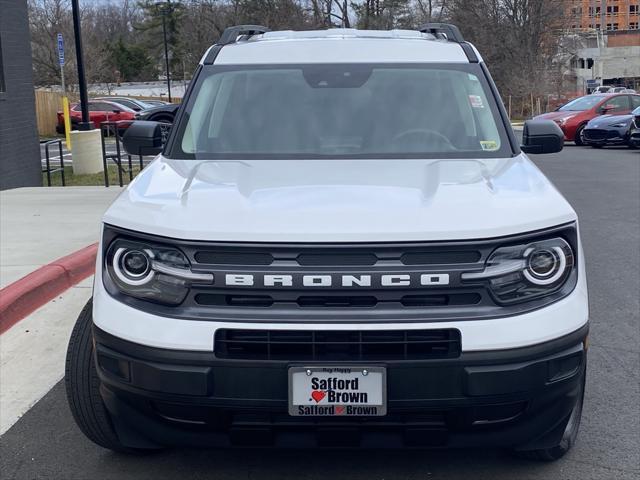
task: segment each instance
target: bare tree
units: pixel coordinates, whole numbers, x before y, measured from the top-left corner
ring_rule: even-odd
[[[77,75],[71,7],[69,0],[28,0],[29,17],[35,82],[39,85],[59,84],[61,80],[56,45],[57,34],[62,33],[65,40],[65,77],[70,87],[77,82]],[[86,77],[88,82],[110,82],[115,80],[115,71],[108,47],[115,41],[121,39],[125,42],[134,42],[133,23],[141,16],[136,3],[131,0],[122,0],[121,5],[107,4],[85,4],[81,10],[81,17]]]
[[[553,2],[546,0],[449,0],[446,6],[446,13],[450,20],[460,26],[465,37],[476,44],[491,67],[493,75],[503,95],[523,96],[527,94],[543,94],[549,89],[549,73],[554,55],[557,51],[565,20],[563,2]]]
[[[447,0],[415,0],[411,5],[412,13],[412,17],[417,25],[430,22],[441,22],[443,18],[447,5]]]

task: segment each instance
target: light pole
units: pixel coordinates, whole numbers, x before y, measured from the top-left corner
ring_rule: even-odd
[[[157,7],[162,16],[162,25],[164,46],[165,60],[166,76],[168,95],[168,101],[172,103],[171,88],[169,58],[167,37],[166,26],[166,16],[171,13],[171,4],[170,0],[167,0],[167,2],[162,2],[156,3],[156,7]]]
[[[72,9],[74,32],[77,68],[80,98],[82,117],[82,121],[78,125],[78,130],[91,130],[92,126],[89,115],[87,87],[86,83],[83,56],[81,35],[80,14],[78,0],[72,0]]]

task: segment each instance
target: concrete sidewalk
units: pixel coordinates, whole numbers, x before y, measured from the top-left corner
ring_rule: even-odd
[[[0,336],[0,370],[2,374],[2,388],[0,388],[0,436],[4,433],[64,376],[65,358],[67,346],[71,332],[79,313],[90,298],[92,293],[93,276],[92,275],[64,292],[29,315]]]
[[[101,216],[110,204],[123,189],[119,187],[35,187],[9,190],[0,192],[0,288],[3,288],[42,266],[85,247],[99,240]]]
[[[17,189],[0,192],[0,286],[3,290],[0,299],[0,366],[3,378],[0,394],[0,434],[4,433],[10,426],[61,379],[64,373],[64,358],[69,335],[79,311],[91,295],[92,276],[80,280],[90,274],[95,256],[95,247],[85,248],[99,240],[101,216],[113,200],[123,190],[118,187],[42,187]]]

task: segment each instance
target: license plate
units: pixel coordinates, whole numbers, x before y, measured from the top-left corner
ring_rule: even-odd
[[[315,367],[289,367],[289,414],[293,416],[382,416],[386,414],[386,371],[384,367],[371,367],[335,366]]]

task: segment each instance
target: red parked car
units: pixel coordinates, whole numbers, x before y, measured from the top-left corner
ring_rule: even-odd
[[[101,100],[99,101],[90,101],[88,105],[90,121],[93,123],[95,128],[100,128],[100,124],[105,121],[135,120],[135,111],[127,107],[110,101]],[[81,105],[78,103],[70,106],[70,112],[71,129],[76,130],[78,125],[82,120]],[[64,133],[64,117],[62,111],[57,111],[57,125],[56,129],[58,133]],[[123,124],[119,129],[120,131],[126,128],[127,124]]]
[[[576,145],[585,145],[583,132],[586,125],[590,120],[598,116],[606,114],[614,115],[629,114],[640,101],[640,95],[634,94],[591,94],[573,100],[553,112],[545,113],[534,118],[537,119],[547,119],[555,121],[560,127],[564,133],[565,137],[565,141],[574,141]]]

